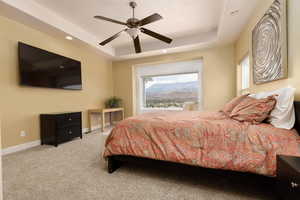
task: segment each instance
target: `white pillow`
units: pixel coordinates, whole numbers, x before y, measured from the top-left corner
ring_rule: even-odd
[[[264,92],[256,94],[252,94],[248,96],[258,99],[265,98],[271,95],[275,95],[275,94],[279,95],[276,98],[277,102],[275,107],[271,113],[269,118],[269,122],[274,126],[278,128],[291,129],[294,127],[295,122],[295,118],[294,101],[295,88],[287,87],[288,88],[284,88],[273,91],[268,92]]]

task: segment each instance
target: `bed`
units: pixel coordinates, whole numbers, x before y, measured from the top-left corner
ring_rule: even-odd
[[[248,172],[272,177],[276,176],[276,156],[281,154],[285,155],[300,156],[300,113],[300,102],[294,102],[296,117],[296,122],[293,130],[289,130],[276,128],[269,124],[264,123],[256,125],[246,123],[242,123],[227,117],[222,112],[171,112],[149,113],[129,118],[117,124],[109,136],[106,141],[104,156],[108,162],[108,172],[112,173],[120,167],[123,162],[130,162],[147,160],[158,161],[162,161],[207,168],[228,170],[242,172]]]

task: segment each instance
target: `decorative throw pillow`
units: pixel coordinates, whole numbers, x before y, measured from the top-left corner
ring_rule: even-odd
[[[265,98],[271,95],[277,94],[276,100],[277,102],[275,107],[271,113],[270,112],[270,116],[268,120],[272,125],[278,128],[291,129],[294,127],[295,122],[295,118],[294,101],[295,88],[289,87],[285,87],[287,88],[283,88],[273,91],[263,92],[256,94],[252,94],[248,96],[258,99]]]
[[[276,100],[275,96],[269,96],[269,97],[261,99],[256,99],[251,97],[247,97],[234,108],[230,115],[231,118],[242,122],[249,122],[252,124],[258,124],[262,122],[268,117],[270,113],[274,108],[276,104]]]
[[[244,94],[246,95],[242,95],[234,98],[229,102],[225,105],[221,111],[225,113],[225,114],[229,116],[230,114],[236,106],[244,100],[249,94]]]

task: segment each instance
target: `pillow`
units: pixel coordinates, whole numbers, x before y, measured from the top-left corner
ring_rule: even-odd
[[[272,111],[276,104],[276,100],[274,96],[269,96],[269,97],[262,99],[256,99],[251,97],[247,97],[239,104],[234,108],[230,115],[231,118],[242,122],[249,122],[252,124],[258,124],[264,121],[269,115],[271,111]]]
[[[264,98],[268,96],[276,94],[278,95],[276,98],[277,102],[275,107],[271,113],[269,118],[268,121],[270,123],[274,126],[278,128],[291,129],[294,127],[295,121],[294,99],[295,88],[288,87],[286,88],[282,88],[274,91],[258,93],[259,94],[252,94],[249,96],[258,99]]]
[[[229,116],[233,109],[249,95],[250,94],[244,94],[246,95],[239,96],[234,98],[229,102],[225,105],[221,111],[225,113],[225,114]]]

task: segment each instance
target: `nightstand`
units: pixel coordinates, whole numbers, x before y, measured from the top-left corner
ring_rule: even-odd
[[[286,200],[296,200],[300,199],[300,157],[278,155],[277,158],[277,190],[279,193],[281,199]]]

